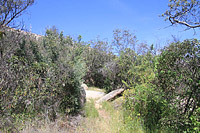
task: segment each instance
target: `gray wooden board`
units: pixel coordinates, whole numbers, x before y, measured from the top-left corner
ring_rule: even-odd
[[[97,99],[96,103],[100,103],[106,101],[112,100],[114,98],[118,95],[122,93],[124,90],[123,88],[119,89],[118,89],[111,92],[102,97],[98,100]]]

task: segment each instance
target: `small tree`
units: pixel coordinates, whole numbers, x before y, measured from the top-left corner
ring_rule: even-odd
[[[95,40],[90,41],[90,46],[87,46],[84,51],[84,56],[87,67],[88,68],[86,76],[85,75],[86,83],[87,83],[91,85],[96,86],[102,88],[103,88],[104,82],[103,73],[102,71],[105,65],[106,64],[112,60],[113,56],[110,51],[110,48],[107,41],[105,41],[99,40],[98,38]]]
[[[129,48],[135,51],[135,48],[137,40],[135,35],[128,30],[125,30],[117,29],[113,31],[113,37],[114,39],[112,43],[114,47],[115,53],[120,54],[121,51],[125,51],[125,49]]]

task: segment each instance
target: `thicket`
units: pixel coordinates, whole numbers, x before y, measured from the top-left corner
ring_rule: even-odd
[[[98,87],[103,88],[108,92],[123,87],[123,83],[122,80],[126,81],[127,79],[127,75],[128,71],[131,66],[131,63],[135,61],[135,56],[137,55],[134,49],[136,49],[136,36],[128,30],[125,30],[117,29],[113,31],[113,39],[112,43],[110,43],[106,41],[102,41],[98,39],[94,40],[89,43],[88,48],[85,54],[85,61],[87,65],[87,73],[85,77],[85,80],[87,84]]]
[[[128,79],[129,82],[124,82],[128,89],[124,94],[125,121],[127,124],[127,128],[131,128],[132,124],[134,124],[132,121],[136,119],[140,121],[144,126],[148,132],[158,132],[162,131],[173,132],[199,132],[200,130],[199,103],[200,89],[200,69],[199,65],[200,59],[200,44],[198,40],[192,39],[194,40],[186,40],[182,42],[171,43],[171,44],[163,49],[160,55],[153,55],[151,51],[140,57],[142,59],[138,65],[132,63],[132,69],[128,71],[133,74]],[[140,58],[136,59],[140,61]]]
[[[83,92],[80,86],[84,80],[87,85],[103,88],[108,92],[121,87],[125,88],[123,105],[124,109],[124,120],[126,127],[130,130],[134,125],[136,121],[142,125],[146,131],[151,132],[169,131],[170,132],[200,132],[200,108],[199,104],[200,90],[200,66],[200,45],[198,40],[186,40],[182,42],[175,42],[161,50],[159,54],[156,54],[157,49],[153,45],[149,46],[144,43],[138,43],[135,35],[126,30],[115,30],[113,35],[114,39],[110,45],[107,41],[95,40],[86,43],[81,41],[81,35],[77,40],[73,40],[70,36],[65,36],[54,27],[47,29],[44,37],[34,38],[34,36],[10,30],[1,35],[0,46],[0,90],[0,111],[1,119],[0,126],[1,130],[14,131],[16,126],[24,121],[35,117],[44,118],[51,120],[55,120],[59,113],[75,114],[81,110],[83,103],[80,98]]]
[[[10,31],[11,30],[6,31],[4,36],[3,36],[0,41],[1,46],[0,71],[0,130],[15,131],[18,124],[30,119],[37,117],[42,119],[55,120],[59,113],[73,114],[79,112],[83,105],[80,99],[81,93],[81,84],[86,71],[85,64],[81,55],[83,50],[82,45],[70,37],[64,37],[62,32],[59,32],[55,27],[47,30],[45,36],[37,39],[32,35],[30,35],[24,32]]]
[[[97,86],[101,88],[105,88],[108,92],[122,86],[121,78],[126,75],[120,76],[124,66],[120,65],[120,60],[117,56],[113,54],[110,45],[105,41],[95,40],[88,43],[81,42],[81,36],[79,36],[78,40],[73,40],[70,36],[65,36],[54,27],[50,29],[47,29],[44,37],[38,36],[25,32],[17,31],[12,29],[4,30],[5,31],[0,40],[1,47],[0,80],[1,80],[0,85],[1,92],[0,93],[1,130],[5,130],[12,131],[17,129],[18,124],[30,119],[37,117],[42,119],[55,120],[59,113],[75,114],[81,110],[83,103],[83,99],[80,99],[82,93],[84,93],[80,87],[81,83],[85,80],[90,85]]]
[[[85,50],[83,56],[84,60],[86,64],[87,70],[86,74],[84,78],[85,79],[85,83],[89,85],[90,86],[95,86],[100,88],[104,88],[111,87],[111,85],[108,80],[107,76],[105,76],[105,67],[111,62],[115,59],[115,57],[112,53],[109,45],[108,42],[99,40],[100,39],[98,39],[90,41],[85,47]]]

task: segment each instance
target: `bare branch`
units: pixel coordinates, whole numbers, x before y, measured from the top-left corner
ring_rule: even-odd
[[[190,28],[196,28],[200,27],[200,24],[196,25],[191,25],[183,21],[180,21],[176,19],[173,17],[169,17],[169,21],[173,24],[177,23],[180,24],[184,25]]]
[[[21,14],[19,13],[21,13],[25,10],[26,10],[29,5],[26,5],[25,7],[18,12],[16,11],[14,15],[9,19],[11,20],[6,21],[8,22],[3,25],[7,25],[16,18],[19,17],[17,16]]]
[[[18,18],[22,13],[23,12],[30,6],[34,3],[34,0],[1,0],[0,3],[0,28],[7,26],[12,23],[13,23],[14,19]]]
[[[170,0],[170,2],[168,6],[170,8],[161,16],[165,17],[167,18],[164,20],[169,20],[169,21],[172,25],[176,24],[180,24],[185,26],[189,28],[187,29],[192,29],[199,28],[200,26],[200,0]]]

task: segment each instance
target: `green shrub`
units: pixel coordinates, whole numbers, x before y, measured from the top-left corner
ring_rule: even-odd
[[[191,128],[186,131],[193,132],[200,132],[200,108],[198,108],[194,114],[190,117],[191,121],[190,126],[193,128]]]
[[[131,90],[126,90],[124,93],[123,98],[124,96],[124,101],[123,105],[125,110],[124,111],[125,122],[127,120],[130,125],[132,119],[134,125],[135,121],[136,120],[140,121],[141,125],[142,123],[148,132],[148,130],[151,132],[155,131],[161,128],[160,120],[162,117],[162,110],[166,108],[166,104],[162,97],[161,93],[158,93],[155,89],[153,85],[147,84],[140,84],[142,85],[138,85],[134,88],[129,89]]]
[[[114,57],[109,50],[108,43],[109,42],[104,41],[100,41],[98,38],[97,40],[91,41],[89,45],[86,46],[83,52],[83,56],[86,63],[87,69],[86,76],[85,74],[85,79],[86,83],[90,86],[95,86],[101,88],[105,88],[106,86],[110,86],[108,82],[106,81],[105,83],[105,79],[109,79],[105,76],[104,72],[104,68],[108,62],[112,61],[113,57]]]
[[[200,99],[199,98],[200,93],[198,88],[199,88],[199,77],[200,69],[199,71],[200,54],[199,56],[200,46],[198,41],[194,39],[195,40],[186,40],[182,42],[173,43],[169,46],[164,48],[161,54],[157,57],[157,61],[153,60],[152,59],[151,55],[141,56],[137,57],[137,64],[133,64],[129,70],[130,76],[127,81],[124,81],[125,86],[131,90],[125,91],[124,97],[125,119],[131,120],[131,119],[139,117],[139,118],[146,128],[147,132],[157,132],[161,131],[180,132],[184,131],[188,132],[199,131],[199,120],[198,113],[199,103]],[[155,68],[155,64],[150,63],[157,63]],[[156,78],[155,75],[155,71],[156,73]]]
[[[58,33],[56,29],[52,28],[47,31],[46,35],[37,41],[34,38],[26,36],[19,37],[12,34],[7,34],[6,38],[4,38],[0,41],[10,44],[6,48],[5,46],[0,62],[0,79],[1,83],[0,90],[0,110],[1,120],[0,129],[7,131],[13,131],[17,125],[16,121],[25,121],[25,119],[38,117],[49,120],[55,120],[58,113],[63,113],[72,114],[77,113],[81,109],[80,92],[80,86],[84,76],[85,76],[86,67],[82,57],[83,46],[70,38],[62,36],[62,33]],[[10,52],[8,47],[14,47]]]
[[[194,113],[195,115],[198,108],[199,108],[200,94],[199,88],[200,86],[199,82],[200,74],[200,66],[199,68],[200,62],[200,43],[195,39],[191,40],[186,40],[182,42],[173,43],[169,46],[164,49],[158,59],[157,70],[157,78],[158,82],[156,84],[157,88],[161,89],[164,93],[164,98],[167,102],[168,106],[171,110],[170,112],[166,112],[166,114],[163,114],[161,123],[164,125],[174,129],[179,132],[182,131],[186,131],[195,128],[191,124],[192,122],[190,118]]]

